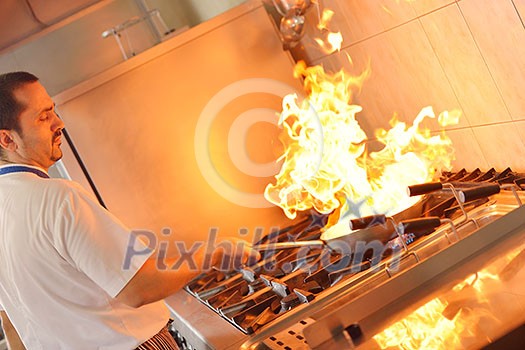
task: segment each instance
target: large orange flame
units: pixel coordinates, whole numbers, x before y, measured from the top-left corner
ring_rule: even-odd
[[[478,348],[485,345],[490,336],[496,336],[503,324],[512,327],[512,323],[522,319],[521,308],[509,305],[509,287],[504,284],[513,278],[519,279],[518,273],[523,267],[524,248],[522,246],[499,258],[480,271],[454,286],[451,291],[447,292],[431,300],[401,320],[396,322],[373,337],[374,341],[383,349],[445,349]],[[494,316],[496,310],[502,306],[501,300],[505,300],[506,309],[501,310],[497,313],[501,320]],[[512,301],[524,300],[523,294],[512,292],[515,297]],[[516,269],[517,264],[520,268]]]
[[[447,304],[438,299],[434,299],[417,310],[411,315],[387,328],[380,334],[375,336],[374,339],[382,349],[390,348],[415,349],[432,349],[441,348],[436,345],[442,345],[447,338],[449,349],[455,349],[458,345],[458,340],[455,335],[463,331],[465,325],[457,325],[454,321],[441,316],[447,305]],[[433,326],[432,333],[428,332],[427,326],[421,327],[421,324],[426,325],[430,324]]]
[[[405,190],[408,185],[430,181],[443,169],[450,170],[453,156],[451,141],[443,134],[432,135],[428,130],[420,128],[424,118],[436,118],[431,107],[423,108],[410,127],[392,118],[390,130],[377,130],[375,137],[385,147],[378,152],[368,153],[366,147],[367,136],[356,119],[356,114],[362,111],[361,107],[352,103],[352,90],[359,90],[370,73],[369,67],[359,76],[352,76],[342,70],[333,74],[326,73],[322,66],[307,67],[303,61],[295,66],[295,77],[304,79],[304,87],[307,97],[301,102],[295,94],[284,97],[280,123],[284,129],[282,139],[286,150],[280,159],[284,161],[280,172],[276,176],[276,183],[268,185],[265,190],[266,199],[282,208],[290,219],[296,218],[297,212],[313,208],[321,213],[332,213],[326,228],[334,225],[343,213],[353,217],[380,213],[389,215],[402,210],[413,204],[418,199],[408,197]],[[328,54],[341,49],[342,37],[339,32],[332,32],[329,28],[334,12],[326,7],[321,14],[317,28],[326,39],[315,38],[318,45]],[[459,112],[439,114],[438,122],[442,127],[458,122]]]
[[[285,149],[281,171],[275,177],[277,183],[267,185],[264,196],[271,202],[281,207],[289,218],[296,218],[297,212],[313,208],[321,213],[329,213],[337,209],[355,217],[378,213],[391,214],[412,205],[418,199],[407,197],[406,190],[407,185],[429,181],[443,169],[450,169],[453,152],[450,140],[443,133],[434,135],[420,126],[424,118],[436,118],[430,107],[424,108],[411,126],[393,119],[391,130],[378,130],[375,137],[385,146],[381,151],[368,153],[366,147],[367,136],[360,126],[355,116],[363,109],[352,103],[352,91],[360,88],[370,73],[369,68],[359,76],[352,76],[343,70],[332,74],[326,73],[322,66],[307,67],[304,62],[299,62],[295,69],[295,76],[303,78],[307,98],[299,102],[297,95],[288,95],[283,100],[283,108],[279,122],[283,129],[282,139]],[[438,120],[443,124],[449,123],[458,117],[457,113],[443,113]]]

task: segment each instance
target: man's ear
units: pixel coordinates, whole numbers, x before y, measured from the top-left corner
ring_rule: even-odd
[[[14,141],[13,135],[11,130],[0,129],[0,147],[7,150],[14,151],[16,150],[17,146],[15,142]]]

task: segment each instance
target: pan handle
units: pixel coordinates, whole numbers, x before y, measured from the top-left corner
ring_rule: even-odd
[[[411,197],[425,194],[443,189],[443,186],[441,182],[433,182],[429,183],[419,184],[408,186],[407,191],[409,196]]]
[[[322,248],[325,244],[325,242],[321,240],[312,240],[308,241],[300,241],[284,242],[280,242],[264,244],[255,245],[251,246],[252,249],[258,251],[269,251],[287,249],[300,248],[304,247],[317,248]]]
[[[481,186],[467,189],[459,191],[459,199],[461,203],[464,203],[496,194],[500,192],[500,186],[497,184],[490,184]]]
[[[353,219],[350,220],[349,225],[350,229],[353,230],[364,229],[368,227],[383,224],[385,224],[386,220],[386,216],[383,214],[378,214],[376,215],[372,215],[359,218]]]
[[[431,230],[436,228],[441,225],[441,219],[438,217],[427,217],[425,218],[419,218],[401,221],[398,225],[398,229],[401,234],[407,233],[408,232],[412,232],[418,236],[418,232],[423,232]]]

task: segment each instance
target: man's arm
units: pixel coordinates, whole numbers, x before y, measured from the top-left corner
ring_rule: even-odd
[[[26,350],[17,332],[13,326],[5,311],[0,311],[0,314],[2,323],[2,327],[10,350]]]
[[[175,269],[170,268],[176,264],[178,259],[167,259],[162,263],[167,268],[159,268],[156,258],[150,257],[142,266],[134,276],[118,294],[115,298],[127,305],[136,308],[157,301],[164,299],[182,288],[192,279],[202,272],[198,269],[192,268],[186,263]],[[258,260],[260,257],[259,253],[255,252],[246,245],[241,245],[240,249],[235,250],[231,256],[226,256],[220,248],[214,252],[210,259],[212,266],[224,265],[230,267],[248,261]],[[198,253],[193,256],[193,265],[202,268],[206,259],[205,252],[201,249]]]
[[[188,282],[200,272],[192,271],[186,265],[176,270],[172,270],[169,268],[161,270],[157,268],[157,262],[155,258],[149,258],[142,266],[135,275],[118,294],[116,297],[117,300],[129,306],[136,308],[163,299],[181,289]],[[176,262],[170,259],[166,259],[167,266],[171,266]]]

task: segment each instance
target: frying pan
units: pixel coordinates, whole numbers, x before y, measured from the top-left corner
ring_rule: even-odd
[[[380,214],[350,220],[350,221],[341,221],[323,232],[319,240],[315,240],[288,242],[281,242],[265,244],[260,244],[252,246],[253,250],[265,251],[307,247],[313,248],[317,247],[321,248],[326,246],[330,249],[345,252],[357,251],[359,247],[367,246],[367,244],[380,243],[381,247],[395,235],[395,231],[392,220],[387,220],[386,215]],[[410,207],[397,213],[392,216],[395,222],[399,222],[407,219],[421,216],[424,211],[426,199],[423,196],[420,200]]]
[[[321,248],[326,246],[331,249],[345,253],[358,252],[370,249],[383,249],[386,243],[397,235],[393,223],[398,223],[400,232],[416,231],[418,236],[430,233],[435,228],[440,225],[440,218],[435,216],[426,218],[422,217],[428,208],[428,204],[431,200],[429,196],[422,196],[415,204],[393,215],[391,220],[387,220],[385,215],[381,214],[350,220],[350,222],[342,221],[324,231],[319,240],[315,240],[288,242],[281,242],[255,245],[251,248],[260,251],[266,251],[307,247],[312,248],[316,247]],[[500,187],[496,184],[469,185],[464,189],[460,189],[459,193],[460,201],[464,203],[492,195],[499,192]],[[441,183],[431,183],[411,186],[408,188],[410,196],[423,195],[444,189]]]

